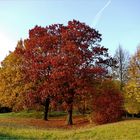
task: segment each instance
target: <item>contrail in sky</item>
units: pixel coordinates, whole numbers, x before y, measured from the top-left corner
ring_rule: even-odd
[[[93,24],[95,27],[97,25],[101,17],[104,10],[110,5],[111,1],[112,0],[109,0],[101,10],[96,14],[94,19]]]

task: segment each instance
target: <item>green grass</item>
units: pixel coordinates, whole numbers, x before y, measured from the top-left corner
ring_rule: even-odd
[[[11,122],[3,121],[1,121],[0,126],[0,139],[8,140],[11,139],[35,139],[39,140],[43,139],[48,140],[140,140],[140,120],[131,120],[121,121],[116,123],[112,123],[104,125],[94,126],[91,125],[83,128],[81,128],[75,129],[77,128],[71,129],[56,129],[38,128],[33,126],[21,124],[17,124],[13,122],[11,118],[20,118],[25,117],[29,119],[33,116],[35,115],[35,111],[26,112],[24,111],[25,112],[16,113],[12,113],[0,114],[0,119],[4,119],[8,118]],[[58,112],[54,112],[54,114],[52,116],[56,114],[60,114]],[[40,115],[41,117],[41,113],[40,111]]]
[[[140,132],[139,134],[140,128],[140,122],[139,120],[135,120],[133,121],[126,121],[110,124],[97,126],[89,128],[85,128],[70,130],[61,130],[53,129],[49,130],[32,128],[29,127],[23,128],[9,127],[11,126],[4,127],[0,126],[0,139],[36,139],[63,140],[105,140],[140,140]]]
[[[0,114],[0,118],[12,118],[10,117],[14,118],[18,118],[16,117],[21,118],[34,118],[39,119],[43,118],[43,114],[45,114],[41,111],[37,111],[31,110],[30,111],[26,111],[16,112],[6,113],[2,113]],[[62,111],[61,112],[57,111],[52,111],[54,112],[49,112],[49,117],[57,117],[66,116],[67,113]]]
[[[31,111],[26,111],[16,112],[6,113],[2,113],[0,114],[0,118],[12,118],[10,117],[15,118],[42,118],[43,116],[43,112],[40,111],[39,113],[39,111],[37,112],[33,110],[29,110]]]

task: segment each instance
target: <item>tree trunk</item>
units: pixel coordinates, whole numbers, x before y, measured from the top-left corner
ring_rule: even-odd
[[[83,111],[82,115],[85,115],[86,111],[86,100],[84,99]]]
[[[125,112],[126,116],[126,120],[128,117],[127,112],[126,114]]]
[[[67,109],[68,114],[67,121],[67,125],[72,125],[73,124],[72,117],[72,113],[73,107],[71,103],[69,106],[68,104],[68,111]]]
[[[50,101],[49,96],[47,99],[46,97],[45,105],[44,116],[44,120],[46,120],[47,122],[48,118],[48,114]]]

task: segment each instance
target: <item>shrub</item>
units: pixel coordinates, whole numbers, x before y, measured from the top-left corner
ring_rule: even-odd
[[[7,113],[12,111],[12,109],[8,107],[0,107],[0,113]]]
[[[123,98],[121,92],[116,88],[115,84],[111,81],[104,81],[99,87],[96,94],[95,95],[93,101],[93,121],[98,124],[101,124],[113,122],[120,120],[121,116],[122,118],[123,110]]]

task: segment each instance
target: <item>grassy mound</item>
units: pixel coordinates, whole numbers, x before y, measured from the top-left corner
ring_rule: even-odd
[[[65,120],[65,116],[56,118],[50,118],[50,121],[46,122],[41,119],[30,118],[33,114],[33,117],[35,112],[33,112],[27,115],[27,113],[23,112],[15,114],[13,113],[4,114],[0,115],[0,139],[39,139],[60,140],[140,140],[140,132],[139,134],[140,128],[140,120],[131,120],[121,121],[116,123],[112,123],[104,125],[97,125],[99,126],[92,125],[88,125],[84,126],[84,121],[81,120],[84,118],[74,118],[76,123],[81,123],[79,127],[74,127],[75,125],[72,126],[71,129],[60,127],[62,129],[51,127],[57,122],[61,123],[58,125],[62,126],[60,125],[66,126],[62,120]],[[21,117],[26,117],[24,118]]]
[[[67,130],[49,129],[51,130],[40,129],[29,127],[23,128],[22,126],[19,130],[19,127],[15,126],[13,127],[6,125],[8,126],[0,126],[0,139],[23,139],[40,139],[59,140],[83,140],[81,139],[87,140],[91,139],[92,140],[140,140],[140,132],[139,134],[140,128],[140,120],[136,120],[132,121],[127,121],[116,123],[106,125],[102,125],[88,128],[83,128],[71,130]]]

